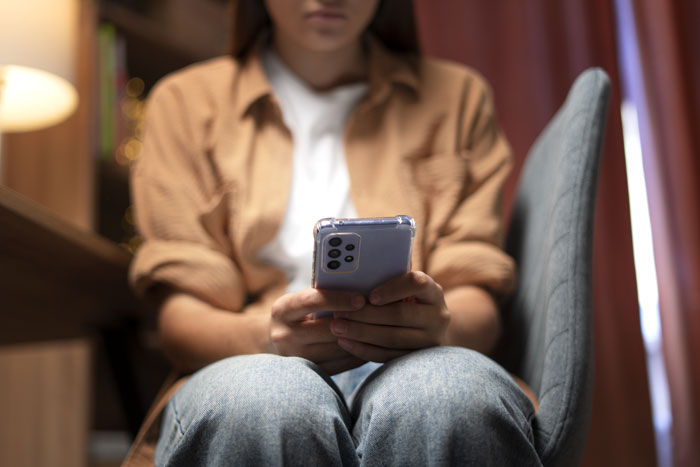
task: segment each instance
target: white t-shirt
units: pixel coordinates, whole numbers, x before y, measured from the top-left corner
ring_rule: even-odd
[[[316,92],[288,68],[272,49],[268,47],[262,58],[265,73],[279,102],[284,122],[291,132],[293,140],[293,156],[291,188],[285,216],[276,238],[260,250],[260,257],[284,270],[289,279],[288,292],[296,292],[311,285],[313,238],[312,233],[315,222],[323,217],[357,217],[350,195],[350,182],[345,157],[343,136],[347,118],[367,91],[368,85],[364,82],[344,85],[325,92]]]

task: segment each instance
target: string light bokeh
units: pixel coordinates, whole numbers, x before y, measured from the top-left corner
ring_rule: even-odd
[[[120,113],[125,129],[125,136],[118,144],[114,153],[114,161],[120,166],[130,169],[138,159],[141,151],[143,131],[146,112],[146,102],[144,97],[145,85],[144,81],[137,77],[132,77],[126,82],[125,96],[120,106]],[[131,204],[122,215],[121,226],[124,233],[124,240],[118,244],[131,253],[135,253],[143,241],[137,232],[133,212],[133,208]]]

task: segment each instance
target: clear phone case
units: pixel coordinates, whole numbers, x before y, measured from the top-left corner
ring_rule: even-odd
[[[331,290],[358,292],[366,296],[377,286],[410,270],[412,245],[416,230],[415,221],[409,216],[399,215],[394,217],[376,218],[350,218],[344,219],[328,218],[319,220],[314,227],[315,242],[313,263],[312,284],[315,288]]]

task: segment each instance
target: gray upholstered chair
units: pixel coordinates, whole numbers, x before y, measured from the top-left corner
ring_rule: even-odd
[[[519,272],[518,288],[504,315],[504,344],[496,356],[508,369],[526,381],[538,397],[540,405],[534,424],[536,448],[545,466],[578,465],[588,432],[592,399],[592,259],[593,217],[599,161],[608,105],[610,84],[607,75],[601,69],[588,69],[575,81],[564,104],[533,145],[521,174],[507,237],[507,250],[517,261]]]

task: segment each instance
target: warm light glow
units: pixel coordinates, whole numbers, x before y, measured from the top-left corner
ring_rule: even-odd
[[[0,129],[5,132],[28,131],[47,127],[58,123],[73,113],[78,104],[78,96],[76,90],[70,82],[56,75],[37,69],[15,66],[0,67],[0,76],[4,84],[0,98]]]
[[[132,98],[136,98],[140,97],[143,93],[145,89],[145,84],[142,79],[137,77],[132,77],[134,78],[129,79],[126,86],[126,92],[127,96]]]
[[[0,0],[0,88],[0,131],[29,131],[52,125],[59,122],[71,114],[77,106],[78,98],[74,85],[75,80],[79,0]]]

